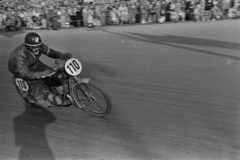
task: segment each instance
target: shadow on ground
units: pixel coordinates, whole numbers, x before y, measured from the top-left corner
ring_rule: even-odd
[[[54,160],[54,156],[48,144],[47,139],[46,130],[45,128],[47,124],[52,123],[56,120],[55,116],[49,111],[47,109],[32,107],[27,104],[26,103],[24,112],[16,117],[15,117],[14,121],[15,141],[16,146],[20,148],[19,159],[20,160],[36,160],[40,159],[49,160]]]
[[[189,50],[194,52],[198,52],[211,55],[216,56],[238,60],[240,60],[240,56],[238,55],[231,55],[227,53],[218,53],[201,49],[195,48],[195,46],[208,47],[226,49],[228,49],[240,51],[240,43],[229,42],[214,40],[200,38],[186,37],[179,36],[173,35],[166,35],[162,36],[145,34],[136,33],[128,32],[125,34],[115,33],[107,30],[103,30],[109,33],[126,37],[135,40],[158,44],[163,45],[169,46],[186,50]],[[182,46],[185,45],[190,45],[193,47],[186,46]]]

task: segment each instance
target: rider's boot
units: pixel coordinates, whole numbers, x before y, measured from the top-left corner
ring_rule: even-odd
[[[67,99],[64,101],[63,102],[60,96],[56,96],[50,93],[49,95],[48,93],[48,99],[53,102],[54,102],[58,105],[61,106],[59,105],[64,106],[65,106],[69,104],[70,104],[70,100]]]
[[[51,106],[51,103],[43,99],[45,98],[41,97],[36,97],[35,99],[35,103],[40,107],[46,108]]]
[[[44,86],[42,81],[38,81],[34,82],[31,86],[31,87],[33,94],[34,100],[37,106],[42,107],[44,108],[52,106],[51,105],[51,103],[44,99],[43,90],[44,90]]]
[[[58,93],[61,94],[63,94],[63,86],[57,86],[59,87],[54,87],[56,88]]]

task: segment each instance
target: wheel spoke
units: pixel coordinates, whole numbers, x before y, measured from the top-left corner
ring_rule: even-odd
[[[95,97],[94,99],[90,98],[92,99],[85,99],[84,104],[87,106],[89,106],[88,109],[92,110],[92,111],[101,113],[105,111],[103,107],[102,108],[102,104],[99,104],[97,100],[96,102]],[[87,105],[88,104],[90,105]]]
[[[104,107],[103,109],[103,105],[102,103],[98,103],[101,101],[97,101],[96,90],[95,92],[91,89],[95,89],[94,88],[90,86],[86,86],[84,87],[88,90],[84,91],[88,93],[87,94],[89,97],[88,101],[91,107],[90,111],[91,109],[94,113],[95,112],[101,113],[105,111]]]
[[[108,104],[109,97],[107,95],[107,100],[105,93],[99,87],[94,84],[89,83],[87,84],[80,84],[80,85],[75,87],[74,89],[74,93],[73,94],[75,95],[74,98],[77,103],[79,106],[81,108],[87,112],[91,114],[99,116],[103,116],[107,115],[110,111]],[[111,102],[110,100],[110,104],[111,106]]]
[[[90,104],[95,105],[94,106],[94,108],[97,108],[95,109],[102,111],[106,111],[103,109],[103,105],[99,100],[98,102],[97,98],[94,98],[94,102]],[[93,103],[94,103],[95,104],[93,104]]]
[[[99,107],[97,107],[98,109],[99,110],[103,112],[106,110],[100,105],[95,105]]]

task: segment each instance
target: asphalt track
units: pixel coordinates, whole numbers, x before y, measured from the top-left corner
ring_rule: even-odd
[[[72,106],[68,108],[53,108],[42,110],[27,106],[16,92],[11,82],[12,75],[7,71],[7,62],[10,51],[22,41],[27,31],[0,33],[0,74],[0,160],[240,160],[240,154],[240,38],[240,20],[225,20],[224,21],[195,23],[191,22],[128,26],[70,29],[64,29],[57,31],[41,30],[36,31],[42,36],[44,42],[53,48],[65,52],[70,52],[83,63],[82,77],[88,77],[95,81],[110,94],[113,102],[113,111],[105,118],[94,117],[79,109]],[[44,62],[53,67],[53,60],[43,57]]]

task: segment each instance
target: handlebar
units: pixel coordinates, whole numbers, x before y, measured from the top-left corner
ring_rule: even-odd
[[[58,60],[56,60],[55,63],[56,65],[57,63],[58,67],[54,68],[52,73],[49,74],[41,77],[41,79],[42,79],[53,76],[53,75],[57,73],[57,71],[61,69],[64,65]]]
[[[49,77],[50,77],[56,73],[56,71],[53,71],[53,72],[47,75],[41,77],[41,79],[43,79]]]

